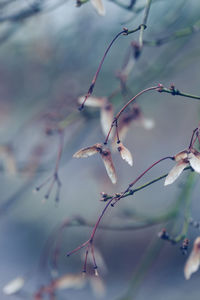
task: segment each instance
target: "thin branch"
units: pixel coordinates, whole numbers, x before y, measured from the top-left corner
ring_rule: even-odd
[[[182,92],[180,90],[176,89],[174,85],[173,86],[172,84],[170,88],[165,88],[162,84],[158,84],[157,86],[150,87],[145,89],[141,91],[128,101],[116,115],[114,118],[107,135],[105,140],[104,143],[106,145],[108,141],[109,137],[114,126],[116,126],[116,123],[121,115],[128,106],[133,102],[140,96],[145,93],[150,91],[155,90],[161,93],[168,93],[174,96],[180,96],[193,99],[200,100],[200,96],[198,96]]]
[[[118,38],[119,36],[124,35],[128,35],[136,32],[140,30],[142,25],[139,25],[136,29],[130,30],[129,30],[126,28],[123,29],[123,31],[119,32],[114,38],[109,45],[104,54],[102,59],[101,60],[97,70],[92,80],[92,82],[84,99],[83,102],[79,108],[79,110],[82,110],[86,101],[91,95],[92,93],[97,79],[102,66],[105,59],[110,49],[113,44]]]

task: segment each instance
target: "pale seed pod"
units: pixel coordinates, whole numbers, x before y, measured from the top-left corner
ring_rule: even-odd
[[[100,16],[104,16],[105,14],[105,7],[104,9],[103,1],[101,0],[91,0],[92,5],[93,5],[97,12]]]
[[[200,153],[194,149],[191,149],[191,151],[188,155],[188,159],[191,166],[194,170],[195,171],[198,173],[200,173]]]
[[[110,129],[111,125],[113,121],[114,116],[113,107],[111,103],[107,102],[106,104],[102,106],[100,113],[100,119],[102,130],[106,137]],[[112,131],[109,137],[111,139],[113,136]]]
[[[106,169],[107,173],[113,184],[115,184],[117,182],[117,178],[115,168],[112,160],[111,153],[109,149],[105,149],[104,151],[103,149],[101,153],[100,153]]]
[[[131,166],[133,165],[133,161],[131,152],[120,142],[119,147],[118,145],[118,150],[123,160],[124,160]]]
[[[183,171],[185,167],[189,166],[189,163],[184,161],[185,160],[180,160],[171,170],[167,176],[164,183],[165,186],[173,183],[180,175]]]
[[[78,150],[73,156],[75,158],[86,158],[95,154],[100,153],[101,153],[102,149],[102,145],[99,143],[98,143],[94,145],[89,147]]]
[[[57,289],[67,289],[71,288],[76,289],[81,289],[85,284],[85,278],[81,275],[83,274],[68,274],[61,277],[54,281],[54,287]]]
[[[25,282],[24,278],[20,277],[18,277],[8,283],[3,287],[3,293],[7,295],[12,295],[20,291],[23,287],[25,283]]]
[[[85,106],[100,108],[106,104],[107,100],[106,98],[102,97],[96,97],[90,96],[89,98],[88,96],[86,103],[85,101]],[[85,98],[85,96],[80,96],[78,99],[78,103],[81,104],[82,104]]]
[[[190,255],[186,262],[184,269],[184,275],[187,280],[190,279],[191,275],[196,272],[199,268],[200,264],[200,237],[197,237],[194,242],[193,248],[191,253],[190,254]]]

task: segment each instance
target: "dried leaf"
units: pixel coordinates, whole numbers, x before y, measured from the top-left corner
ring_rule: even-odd
[[[99,15],[104,16],[105,14],[105,10],[102,0],[91,0],[91,2],[94,7]]]
[[[132,166],[133,165],[133,161],[131,152],[121,143],[120,143],[118,147],[118,151],[119,151],[122,158],[123,159],[130,165]]]
[[[189,163],[184,161],[185,160],[180,160],[171,170],[165,180],[164,186],[165,184],[165,186],[173,183],[180,175],[183,171],[185,167],[186,167],[190,164]]]
[[[57,279],[54,283],[54,287],[57,289],[66,289],[71,288],[78,289],[82,288],[85,284],[85,278],[81,275],[83,274],[77,274],[79,275],[73,274],[67,274]]]
[[[113,107],[111,103],[108,103],[103,106],[102,107],[100,113],[100,118],[102,130],[106,137],[110,129],[111,125],[113,121],[114,114],[113,111]],[[110,140],[113,136],[110,135]],[[112,134],[113,130],[111,133]]]
[[[102,151],[102,145],[98,143],[94,145],[86,148],[81,149],[74,154],[73,157],[76,158],[85,158],[93,155],[98,153]]]
[[[191,275],[199,269],[200,263],[200,237],[197,237],[195,241],[194,240],[194,245],[191,253],[185,265],[184,270],[184,275],[187,280],[190,279]]]
[[[96,97],[90,96],[89,98],[88,96],[86,103],[85,101],[85,106],[95,107],[100,108],[105,105],[105,104],[107,101],[107,99],[105,98],[100,97]],[[78,98],[78,103],[81,104],[82,104],[85,98],[85,96],[82,96]]]
[[[117,181],[116,173],[113,162],[112,163],[112,159],[111,154],[109,149],[106,149],[104,150],[100,153],[106,169],[107,173],[113,184],[115,184]]]
[[[8,284],[3,287],[3,293],[7,295],[12,295],[16,293],[22,289],[25,283],[25,282],[24,278],[20,277],[18,277],[16,278],[8,283]]]

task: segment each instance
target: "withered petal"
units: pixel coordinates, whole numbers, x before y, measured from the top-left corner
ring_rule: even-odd
[[[86,148],[81,149],[74,154],[73,157],[76,158],[86,158],[93,155],[98,153],[101,152],[102,148],[102,145],[98,143],[94,145]]]
[[[104,16],[105,14],[105,10],[102,0],[91,0],[91,2],[94,7],[99,15]]]
[[[185,162],[182,160],[178,162],[171,170],[167,176],[164,183],[165,186],[173,183],[180,175],[183,171],[185,167],[186,167],[190,164],[186,162]]]
[[[121,143],[120,143],[118,147],[118,151],[119,151],[122,158],[123,159],[130,165],[132,166],[133,164],[133,160],[131,152]]]
[[[114,165],[112,159],[111,154],[109,149],[105,149],[107,150],[104,150],[100,153],[106,169],[107,173],[113,184],[115,184],[117,181],[116,173]]]
[[[186,262],[184,269],[184,275],[187,280],[190,279],[191,275],[199,269],[200,263],[200,237],[197,237],[195,241],[194,240],[194,245],[191,253],[189,257]]]

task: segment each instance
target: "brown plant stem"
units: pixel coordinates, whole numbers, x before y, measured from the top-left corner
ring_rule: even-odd
[[[84,268],[83,270],[85,273],[85,265],[87,261],[88,252],[91,250],[92,252],[93,243],[96,231],[104,215],[109,207],[114,205],[113,202],[114,199],[115,203],[121,199],[123,195],[125,195],[135,183],[136,183],[150,170],[155,166],[161,162],[167,159],[175,159],[172,157],[165,157],[161,159],[154,163],[149,167],[140,175],[131,183],[126,191],[119,196],[121,197],[115,196],[113,196],[107,203],[101,213],[96,223],[95,224],[91,234],[88,240],[73,250],[67,253],[67,255],[68,257],[81,249],[86,247],[87,245],[85,260]],[[95,266],[95,270],[97,268],[96,264]]]
[[[129,30],[126,28],[125,27],[122,31],[118,33],[110,43],[105,52],[101,60],[97,70],[92,80],[92,82],[84,99],[83,102],[79,108],[79,110],[82,110],[84,107],[84,105],[89,96],[91,96],[92,93],[97,79],[102,66],[105,59],[110,49],[113,44],[118,38],[120,36],[123,34],[124,35],[128,35],[140,30],[143,25],[144,24],[140,25],[135,29],[131,30]]]

